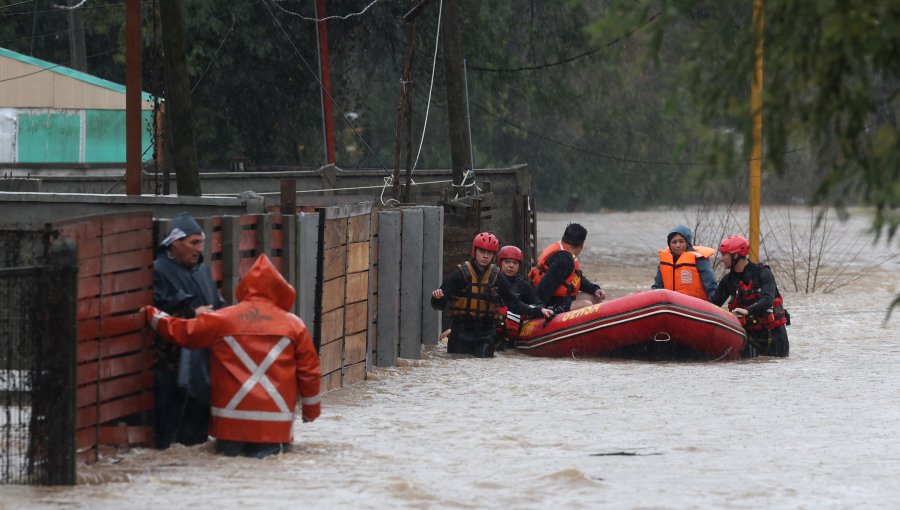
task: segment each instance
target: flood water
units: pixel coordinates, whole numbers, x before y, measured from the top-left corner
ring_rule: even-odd
[[[79,469],[81,485],[58,488],[0,486],[0,508],[45,507],[133,508],[482,508],[631,508],[654,509],[707,508],[898,508],[900,499],[900,308],[888,323],[884,312],[900,288],[900,262],[895,244],[872,244],[867,216],[857,212],[848,223],[831,225],[817,279],[837,288],[829,293],[796,292],[782,272],[775,273],[794,323],[789,327],[791,357],[722,362],[661,362],[591,359],[538,359],[507,351],[490,360],[450,357],[442,346],[425,352],[422,359],[372,373],[369,381],[325,394],[322,417],[312,424],[295,424],[295,451],[280,457],[260,460],[223,458],[212,454],[210,445],[157,451],[141,449],[112,456]],[[558,239],[568,221],[582,222],[590,231],[582,259],[588,275],[603,285],[611,299],[648,288],[655,273],[656,250],[664,245],[666,232],[678,222],[693,226],[694,212],[655,211],[634,213],[539,214],[540,245]],[[784,226],[786,215],[767,216],[768,225]],[[790,250],[767,239],[769,253]],[[785,232],[802,233],[799,223]]]

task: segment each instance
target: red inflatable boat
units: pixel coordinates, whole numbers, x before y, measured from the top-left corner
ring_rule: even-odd
[[[541,319],[526,320],[519,329],[515,343],[518,350],[532,356],[551,357],[579,357],[610,356],[661,359],[740,359],[746,343],[746,334],[738,319],[723,309],[705,301],[673,291],[652,289],[581,309],[560,314],[548,321]]]

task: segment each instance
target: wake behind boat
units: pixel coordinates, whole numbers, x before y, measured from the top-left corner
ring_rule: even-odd
[[[521,326],[515,339],[516,349],[529,355],[544,357],[584,357],[607,356],[708,359],[740,359],[747,343],[745,331],[738,319],[723,309],[703,300],[668,290],[652,290],[637,293],[584,308],[560,314],[548,321],[543,319],[526,320]]]

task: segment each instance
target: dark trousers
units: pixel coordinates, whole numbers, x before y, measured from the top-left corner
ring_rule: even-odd
[[[217,439],[215,448],[217,453],[221,454],[228,457],[242,456],[254,458],[262,458],[290,451],[290,443],[256,443],[240,441],[223,440]]]
[[[495,346],[498,338],[495,321],[471,321],[456,319],[451,322],[451,332],[448,339],[448,353],[468,354],[479,357],[488,358],[493,357]]]
[[[174,441],[188,446],[203,443],[208,440],[208,433],[210,408],[199,403],[194,399],[187,395],[185,391],[178,387],[176,373],[168,369],[157,367],[154,371],[154,393],[155,405],[154,409],[155,443],[157,448],[162,449],[168,448]]]
[[[756,355],[783,357],[789,357],[789,342],[785,325],[781,325],[774,329],[758,331],[759,330],[748,331],[749,346],[745,353],[745,357],[752,357]],[[751,355],[746,355],[748,350]]]

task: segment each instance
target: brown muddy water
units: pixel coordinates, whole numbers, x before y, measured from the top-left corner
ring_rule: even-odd
[[[857,212],[845,223],[830,223],[817,278],[820,292],[795,291],[794,280],[805,287],[805,274],[789,278],[789,270],[813,251],[803,239],[804,209],[764,211],[764,243],[794,322],[789,328],[791,355],[788,359],[764,358],[732,362],[657,362],[593,359],[538,359],[507,351],[490,360],[450,357],[442,347],[424,352],[423,359],[372,372],[368,381],[326,394],[321,418],[312,424],[295,424],[295,449],[287,455],[261,460],[223,458],[212,454],[210,445],[157,451],[141,449],[119,454],[78,470],[81,483],[74,487],[0,486],[0,508],[370,508],[631,508],[654,509],[723,508],[898,508],[900,497],[900,310],[886,323],[885,311],[900,288],[900,261],[895,244],[873,243],[865,213]],[[698,211],[653,211],[636,213],[540,214],[539,227],[541,245],[557,239],[568,221],[582,222],[590,232],[582,258],[587,274],[604,286],[611,298],[648,288],[655,273],[655,253],[676,223],[697,224]],[[701,225],[705,243],[714,246],[723,233],[739,232],[747,211],[736,211],[731,224]]]

